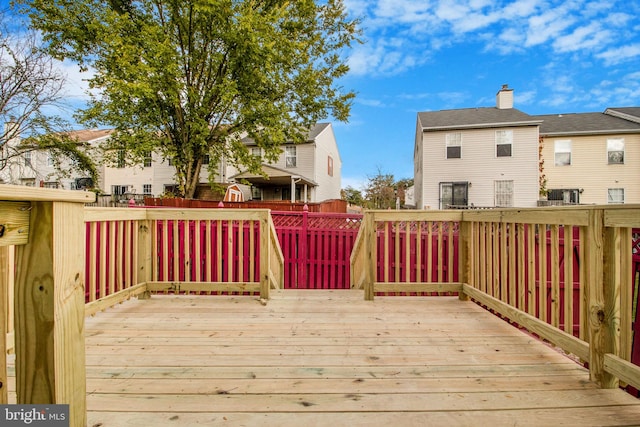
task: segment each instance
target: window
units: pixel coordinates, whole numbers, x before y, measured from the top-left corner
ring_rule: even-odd
[[[125,151],[124,149],[120,149],[117,153],[116,166],[118,168],[124,168],[126,164],[125,159]]]
[[[111,186],[112,190],[112,195],[124,195],[128,190],[128,186],[124,185],[113,185]]]
[[[285,149],[285,164],[287,168],[292,168],[296,167],[297,159],[297,153],[296,146],[286,146]]]
[[[174,164],[174,162],[173,157],[171,157],[167,159],[168,163],[169,166],[173,166]]]
[[[495,207],[512,207],[513,205],[514,186],[512,180],[499,180],[495,182]]]
[[[152,193],[152,185],[150,184],[143,184],[143,194],[147,195],[151,195]]]
[[[252,199],[255,200],[262,200],[262,189],[258,187],[253,186],[251,187]]]
[[[624,188],[609,188],[608,191],[608,203],[613,204],[620,204],[624,203]]]
[[[571,165],[571,140],[556,140],[554,144],[555,160],[555,166],[562,166]]]
[[[608,164],[624,164],[624,155],[625,143],[624,139],[620,138],[621,139],[607,139],[607,148]]]
[[[146,153],[145,151],[144,163],[143,167],[151,167],[152,165],[152,155],[151,151],[147,151]]]
[[[51,189],[55,189],[62,188],[59,182],[44,182],[42,185],[42,187]]]
[[[32,156],[30,151],[25,151],[23,157],[24,155],[24,162],[25,166],[31,167],[32,165]]]
[[[549,189],[547,196],[547,200],[552,201],[559,201],[565,204],[579,204],[580,189]]]
[[[449,159],[457,158],[461,158],[461,145],[462,133],[450,133],[446,135],[446,158]]]
[[[55,165],[55,161],[53,157],[53,155],[49,154],[47,158],[47,166],[52,167]]]
[[[333,158],[330,156],[328,156],[328,174],[329,176],[333,176]]]
[[[258,147],[255,147],[251,148],[251,155],[256,158],[261,159],[262,157],[262,148]]]
[[[512,150],[513,132],[510,130],[506,130],[502,131],[496,131],[496,157],[512,157]]]
[[[452,206],[468,206],[468,182],[444,182],[440,184],[440,209],[447,209]]]
[[[208,154],[204,155],[202,163],[204,165],[209,165],[210,161],[210,156],[211,155]]]

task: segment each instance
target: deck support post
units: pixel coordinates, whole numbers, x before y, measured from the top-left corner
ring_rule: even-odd
[[[377,269],[377,233],[375,220],[373,212],[365,212],[363,223],[365,232],[365,237],[364,244],[366,261],[365,262],[365,275],[364,286],[365,300],[373,301],[375,294],[374,283],[377,277],[376,273]]]
[[[471,271],[472,267],[471,261],[473,256],[472,248],[471,244],[473,227],[472,222],[464,220],[464,213],[463,217],[459,224],[459,282],[471,285],[473,288],[474,284],[471,279],[473,276]],[[459,292],[459,299],[462,301],[469,301],[469,297],[463,290]]]
[[[589,225],[587,230],[585,254],[587,275],[585,296],[587,300],[588,335],[589,349],[589,361],[590,379],[598,384],[603,388],[618,388],[618,379],[604,370],[604,356],[608,353],[616,354],[616,341],[620,333],[615,331],[619,326],[619,304],[616,297],[619,293],[619,283],[616,279],[615,263],[616,255],[616,233],[614,229],[604,227],[604,209],[591,209],[589,213]]]
[[[9,246],[0,246],[0,404],[8,404],[7,379],[7,366],[6,362],[7,346],[8,320],[8,316],[10,312],[8,294],[13,278],[12,266],[10,260],[10,252],[14,248]]]
[[[75,427],[84,426],[86,422],[86,383],[84,325],[85,300],[84,277],[84,259],[85,237],[83,204],[60,201],[39,201],[31,203],[29,243],[16,247],[15,312],[16,387],[18,404],[69,404],[69,425]]]
[[[269,273],[271,262],[271,257],[276,255],[271,253],[270,249],[271,235],[270,236],[271,230],[269,226],[269,218],[270,212],[268,211],[262,215],[259,223],[260,225],[260,298],[264,300],[269,300],[270,278]]]
[[[137,256],[137,273],[135,285],[142,283],[147,283],[152,281],[152,253],[153,249],[152,240],[153,232],[152,234],[153,221],[148,220],[138,222],[138,229],[137,233],[138,245],[139,250]],[[149,299],[151,295],[150,291],[146,291],[139,295],[137,299]]]

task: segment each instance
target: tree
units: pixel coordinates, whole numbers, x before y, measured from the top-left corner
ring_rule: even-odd
[[[52,159],[60,174],[69,173],[74,170],[88,175],[95,180],[96,176],[95,167],[91,159],[78,144],[69,137],[70,124],[58,116],[47,113],[61,104],[65,78],[57,69],[52,58],[40,50],[37,36],[33,31],[16,33],[8,31],[6,26],[8,18],[5,14],[0,15],[0,180],[10,183],[33,171],[29,159],[33,153],[46,152]]]
[[[50,54],[57,58],[74,60],[84,69],[94,69],[89,86],[97,91],[87,108],[79,113],[78,121],[93,126],[106,125],[116,129],[104,151],[110,154],[125,149],[131,162],[139,162],[151,149],[170,159],[176,168],[176,184],[184,197],[193,197],[204,159],[208,154],[211,167],[221,158],[254,172],[260,172],[260,160],[250,154],[240,138],[250,137],[262,148],[267,160],[276,160],[282,143],[304,141],[312,125],[330,115],[341,121],[347,121],[354,93],[343,89],[335,82],[349,71],[341,52],[358,38],[357,21],[348,20],[341,0],[314,1],[307,0],[18,0],[26,7],[34,27],[42,32]]]
[[[368,177],[368,181],[364,190],[365,194],[365,207],[372,209],[395,209],[399,200],[401,207],[405,202],[405,190],[413,184],[413,180],[407,178],[396,181],[393,174],[385,174],[379,168],[377,174],[371,177]]]
[[[347,187],[341,190],[341,198],[346,201],[351,205],[358,206],[364,206],[364,198],[361,191],[356,189],[351,186],[347,186]]]

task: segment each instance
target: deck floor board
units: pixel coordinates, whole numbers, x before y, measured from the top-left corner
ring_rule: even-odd
[[[265,306],[254,296],[154,296],[148,300],[131,300],[86,320],[88,426],[115,427],[121,426],[262,425],[322,426],[395,425],[402,426],[537,425],[640,425],[640,401],[620,390],[601,390],[589,381],[589,372],[553,348],[516,329],[471,302],[458,301],[457,297],[379,297],[373,302],[365,301],[360,291],[300,291],[277,291]],[[15,390],[15,383],[10,381],[10,390]]]

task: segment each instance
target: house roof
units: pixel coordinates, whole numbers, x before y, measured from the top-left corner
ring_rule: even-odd
[[[317,137],[327,128],[330,126],[330,123],[316,123],[311,129],[308,134],[306,142],[310,143],[314,142]],[[254,140],[248,137],[244,137],[241,141],[247,144],[253,144]]]
[[[83,130],[79,130],[68,132],[68,134],[71,138],[76,139],[80,142],[90,142],[110,135],[115,130],[111,129],[85,129]]]
[[[568,114],[540,115],[532,116],[542,121],[540,128],[540,135],[544,136],[575,135],[605,134],[626,133],[636,133],[640,132],[640,124],[604,113],[572,113]]]
[[[523,126],[537,125],[540,123],[538,119],[514,108],[503,109],[499,109],[495,107],[484,107],[482,108],[473,108],[449,110],[444,110],[428,112],[419,112],[418,117],[419,123],[423,131],[455,130],[458,129]]]
[[[624,107],[620,108],[606,108],[605,113],[613,116],[618,117],[638,123],[640,123],[640,107]]]
[[[300,179],[300,183],[311,186],[315,186],[319,185],[312,180],[293,173],[290,171],[285,170],[266,164],[262,164],[262,170],[266,177],[262,175],[245,171],[230,177],[230,179],[234,179],[238,181],[243,180],[255,185],[290,185],[292,178]]]

